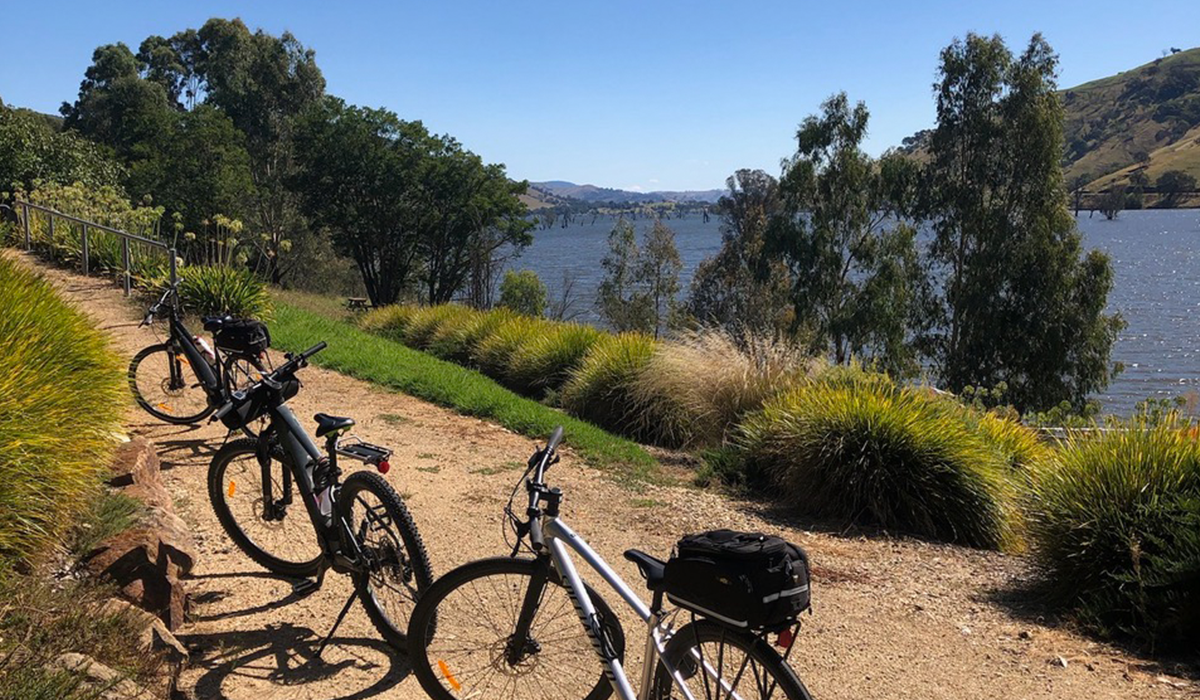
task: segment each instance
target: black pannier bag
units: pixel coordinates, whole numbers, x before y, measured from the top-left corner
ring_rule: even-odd
[[[663,590],[672,603],[695,613],[740,629],[777,631],[790,626],[798,615],[810,607],[810,574],[807,554],[800,547],[774,536],[721,529],[685,536],[678,543],[672,556],[665,565]]]
[[[270,344],[270,336],[266,325],[256,320],[235,318],[224,321],[221,328],[214,335],[215,344],[220,349],[241,354],[257,356],[269,348]]]

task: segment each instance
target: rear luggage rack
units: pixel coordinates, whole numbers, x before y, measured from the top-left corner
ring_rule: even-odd
[[[391,449],[365,442],[356,437],[352,436],[348,440],[340,441],[336,448],[337,453],[377,467],[382,463],[387,461],[392,453]]]

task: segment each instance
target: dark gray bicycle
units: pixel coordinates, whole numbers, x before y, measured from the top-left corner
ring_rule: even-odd
[[[357,597],[384,640],[399,650],[405,650],[407,620],[418,596],[434,579],[424,544],[403,500],[382,476],[390,469],[391,450],[345,436],[355,422],[350,418],[316,413],[316,438],[324,438],[324,451],[308,435],[286,403],[301,388],[295,372],[307,365],[307,360],[327,346],[323,342],[299,354],[286,356],[286,361],[247,388],[234,392],[212,416],[232,430],[265,416],[268,425],[254,439],[242,438],[224,444],[212,459],[208,475],[209,496],[216,515],[227,534],[247,556],[273,573],[301,580],[293,588],[298,596],[319,590],[328,569],[351,576],[355,588],[317,652],[321,653]],[[374,467],[375,471],[359,470],[342,480],[339,458],[350,458]]]
[[[132,358],[127,375],[129,386],[138,405],[155,418],[168,423],[185,425],[198,423],[227,401],[233,392],[247,387],[268,370],[270,362],[265,350],[270,340],[263,325],[253,321],[214,316],[203,319],[205,330],[214,334],[213,346],[196,336],[183,324],[176,282],[167,287],[157,302],[149,308],[139,327],[152,324],[158,316],[165,314],[168,325],[168,337],[165,342],[145,347]],[[252,420],[241,427],[251,438],[264,426]]]

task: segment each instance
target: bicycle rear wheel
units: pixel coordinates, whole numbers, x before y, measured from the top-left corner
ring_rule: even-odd
[[[750,700],[813,700],[806,688],[781,656],[763,639],[748,633],[737,631],[707,619],[699,619],[680,628],[669,642],[663,656],[678,671],[695,700],[723,700],[734,697]],[[654,689],[650,696],[656,700],[673,700],[686,697],[677,687],[661,663],[655,674]]]
[[[420,595],[433,583],[433,574],[423,542],[405,505],[393,488],[377,472],[359,471],[350,475],[342,484],[337,499],[338,512],[355,538],[351,550],[363,552],[365,567],[354,578],[360,600],[373,624],[387,642],[403,652],[407,645],[405,634],[411,612]]]
[[[210,405],[205,389],[186,358],[171,352],[165,344],[157,344],[145,348],[136,354],[130,364],[127,375],[130,388],[138,405],[154,417],[171,424],[192,424],[200,421],[215,409]]]
[[[410,663],[422,688],[433,700],[455,700],[459,698],[602,700],[613,692],[568,593],[547,563],[528,559],[492,558],[468,563],[441,577],[418,601],[408,630]],[[610,645],[623,658],[625,639],[616,615],[600,596],[588,586],[588,592]],[[517,640],[514,635],[530,583],[547,574],[527,640]],[[512,664],[514,648],[519,658]]]

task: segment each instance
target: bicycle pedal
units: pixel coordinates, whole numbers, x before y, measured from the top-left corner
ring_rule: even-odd
[[[321,586],[321,581],[313,579],[302,579],[292,584],[292,595],[296,597],[305,597],[317,591]]]

